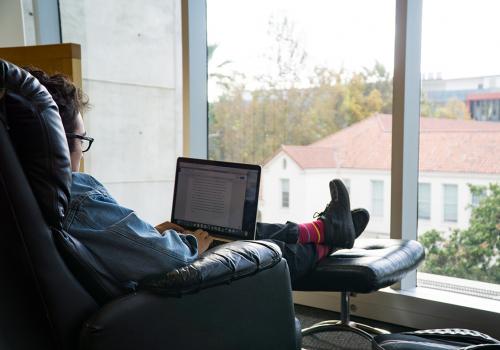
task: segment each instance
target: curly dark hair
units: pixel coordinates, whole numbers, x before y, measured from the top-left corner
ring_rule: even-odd
[[[73,133],[76,127],[76,119],[79,112],[83,114],[89,107],[88,97],[70,80],[68,76],[58,73],[50,76],[40,69],[35,67],[29,67],[25,67],[23,68],[36,78],[49,92],[52,96],[59,109],[59,113],[66,133]],[[73,148],[71,143],[69,143],[70,150]]]

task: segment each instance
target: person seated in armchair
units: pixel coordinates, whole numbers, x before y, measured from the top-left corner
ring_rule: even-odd
[[[88,248],[115,276],[120,282],[138,281],[149,275],[165,272],[190,264],[208,249],[213,239],[208,233],[200,229],[192,232],[170,222],[165,222],[155,227],[139,218],[133,210],[121,206],[108,192],[104,186],[91,175],[78,172],[83,154],[90,149],[93,139],[87,136],[81,113],[85,110],[88,103],[82,92],[66,77],[60,74],[49,76],[42,71],[34,68],[27,68],[47,89],[58,106],[69,147],[72,172],[71,200],[63,224],[64,229]],[[299,279],[313,269],[319,260],[324,258],[334,249],[351,248],[355,240],[364,230],[369,220],[369,213],[364,209],[356,209],[351,212],[348,192],[341,180],[335,179],[329,183],[331,200],[323,211],[317,214],[314,221],[298,224],[291,222],[280,224],[256,223],[256,238],[270,240],[279,247],[289,266],[292,281]]]

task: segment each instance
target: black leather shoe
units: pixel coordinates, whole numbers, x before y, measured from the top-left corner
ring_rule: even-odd
[[[369,221],[370,217],[369,213],[366,209],[360,208],[352,210],[351,209],[351,214],[354,227],[355,235],[357,239],[365,229]]]
[[[329,182],[331,198],[330,202],[325,210],[319,218],[324,222],[325,241],[324,243],[332,248],[345,248],[350,249],[353,245],[356,237],[352,218],[350,210],[350,204],[348,191],[340,179],[335,179]]]

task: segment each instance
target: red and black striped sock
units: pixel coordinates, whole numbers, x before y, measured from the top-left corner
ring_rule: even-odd
[[[299,224],[299,236],[298,243],[304,244],[305,243],[314,243],[318,244],[323,243],[325,239],[324,234],[324,224],[322,220],[318,220],[308,223]]]

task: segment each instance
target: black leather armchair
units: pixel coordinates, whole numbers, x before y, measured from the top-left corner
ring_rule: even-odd
[[[0,292],[0,347],[14,349],[288,349],[300,349],[300,331],[294,314],[288,268],[274,244],[259,242],[239,242],[223,246],[206,254],[192,265],[144,280],[133,290],[124,290],[115,284],[110,275],[81,244],[62,230],[61,223],[69,201],[71,178],[69,152],[57,108],[50,95],[32,76],[10,63],[0,60],[0,274],[3,283]]]

